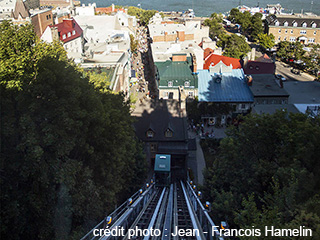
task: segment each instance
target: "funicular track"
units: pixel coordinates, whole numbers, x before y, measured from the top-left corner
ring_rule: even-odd
[[[153,196],[142,210],[136,219],[130,227],[130,229],[135,229],[135,233],[140,233],[144,230],[151,230],[151,228],[156,229],[160,229],[153,226],[156,224],[157,227],[161,225],[164,214],[164,208],[168,193],[168,192],[167,188],[163,187],[165,188],[158,188],[154,194]],[[149,239],[150,236],[146,236],[145,234],[138,234],[135,236],[131,236],[130,239],[136,239],[134,240],[143,239]],[[124,240],[129,239],[129,232],[128,232],[123,239]],[[137,229],[141,230],[142,231],[137,231]]]
[[[169,187],[157,187],[153,185],[149,190],[142,193],[132,205],[128,205],[127,210],[120,216],[117,219],[112,226],[110,224],[110,229],[122,226],[125,230],[125,234],[120,237],[101,237],[100,240],[122,239],[149,240],[176,240],[180,239],[209,240],[223,239],[224,238],[212,232],[215,225],[209,216],[207,211],[203,206],[189,183],[184,183],[182,181],[171,184]],[[80,240],[95,239],[89,237],[93,230]],[[194,233],[191,236],[185,233],[190,232]],[[151,232],[155,233],[156,229],[159,234],[150,234]],[[181,237],[181,232],[186,234]],[[100,225],[95,227],[96,228],[101,228]],[[134,234],[130,234],[131,230]]]

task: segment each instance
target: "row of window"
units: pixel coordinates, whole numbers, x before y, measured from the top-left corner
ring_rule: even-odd
[[[63,34],[62,38],[65,39],[66,39],[67,35],[69,37],[71,37],[71,35],[75,35],[76,33],[74,29],[71,34],[71,32],[66,33],[68,34],[66,35],[67,34]]]
[[[47,20],[51,19],[51,14],[47,15],[46,14],[46,18]]]
[[[294,21],[292,24],[293,27],[298,27],[298,23]],[[312,28],[316,28],[317,26],[317,24],[313,22],[311,25]],[[307,23],[305,22],[300,25],[305,28],[307,27]],[[279,20],[278,22],[277,20],[275,23],[275,26],[279,26],[280,24]],[[289,26],[289,24],[286,20],[286,22],[284,22],[283,26]]]
[[[315,39],[313,38],[309,38],[308,41],[308,43],[315,43]],[[289,41],[291,42],[295,42],[297,39],[294,37],[290,37]],[[283,41],[288,41],[287,37],[285,37],[284,36]],[[279,41],[281,41],[281,37],[279,35],[278,40]]]
[[[173,138],[173,132],[168,128],[165,132],[165,137],[171,138],[172,136]],[[153,138],[155,133],[151,130],[148,130],[146,134],[148,138]]]
[[[300,30],[300,34],[304,35],[308,32],[306,30]],[[283,31],[280,29],[277,31],[280,33]],[[314,31],[314,35],[316,35],[317,31]],[[286,28],[285,33],[288,33],[288,31]],[[293,34],[293,30],[291,30],[290,33]]]
[[[184,87],[190,87],[190,82],[189,81],[185,81],[184,83]],[[168,87],[173,87],[173,81],[168,81]]]

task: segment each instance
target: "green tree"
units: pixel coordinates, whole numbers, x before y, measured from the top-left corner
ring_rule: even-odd
[[[219,38],[224,32],[224,30],[222,24],[223,20],[222,15],[218,15],[217,13],[213,13],[210,18],[205,20],[204,23],[204,25],[209,27],[209,35],[211,39]]]
[[[260,228],[266,226],[280,226],[284,228],[296,228],[302,224],[313,229],[313,239],[318,239],[319,233],[319,222],[320,210],[319,206],[320,163],[318,141],[320,134],[320,117],[312,118],[304,114],[289,114],[285,111],[279,111],[272,115],[249,115],[245,117],[239,126],[229,128],[228,137],[222,140],[219,149],[218,154],[213,157],[213,166],[209,167],[205,178],[206,184],[203,193],[212,203],[215,220],[227,220],[232,227],[249,228],[253,226]]]
[[[136,40],[134,36],[131,34],[130,35],[130,47],[131,53],[133,53],[137,51],[138,44],[138,40]]]
[[[283,59],[287,59],[292,58],[296,60],[301,60],[306,52],[307,51],[303,50],[303,45],[299,42],[291,42],[283,41],[279,43],[278,46],[277,56]]]
[[[261,33],[257,35],[257,40],[261,47],[265,49],[272,49],[270,48],[274,47],[275,43],[274,39],[275,39],[274,35],[270,34],[271,35]]]
[[[136,7],[130,6],[128,9],[128,14],[134,16],[135,16],[139,19],[141,24],[145,26],[146,25],[148,25],[150,20],[154,15],[154,14],[158,12],[159,11],[153,10],[146,10]]]
[[[260,13],[255,13],[251,18],[251,26],[249,30],[249,36],[253,39],[251,40],[255,41],[259,38],[257,37],[264,32],[262,18],[262,14]]]
[[[251,49],[250,47],[243,36],[239,36],[235,34],[231,34],[233,35],[224,35],[220,36],[221,38],[222,39],[218,42],[218,46],[219,46],[223,47],[224,51],[223,55],[226,56],[236,58],[240,58],[247,54]]]
[[[130,115],[130,108],[121,94],[115,95],[108,92],[102,92],[94,87],[73,62],[68,60],[65,51],[60,43],[47,44],[37,41],[31,25],[15,26],[5,20],[0,26],[0,50],[1,132],[1,145],[0,180],[1,188],[0,201],[1,205],[0,234],[7,239],[77,239],[88,228],[105,216],[105,213],[111,211],[116,203],[123,201],[129,194],[141,184],[145,175],[145,164],[140,145],[136,139],[132,127],[133,120]]]

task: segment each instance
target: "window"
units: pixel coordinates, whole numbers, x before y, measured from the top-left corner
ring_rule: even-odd
[[[312,28],[316,28],[317,24],[316,23],[312,23]]]
[[[63,39],[66,39],[66,34],[63,34]]]
[[[293,25],[293,27],[297,27],[298,23],[297,25],[297,22],[294,22]]]
[[[71,35],[71,32],[68,32],[68,37],[72,36]]]
[[[314,31],[314,35],[316,35],[317,31]]]
[[[296,40],[296,38],[294,37],[290,37],[290,42],[295,42]]]
[[[281,39],[281,37],[278,37],[278,41],[282,40]]]
[[[153,138],[154,136],[154,132],[152,130],[148,130],[147,133],[147,137],[149,138]]]
[[[286,21],[284,24],[284,26],[288,26],[288,22]]]
[[[306,30],[300,30],[300,34],[304,34],[302,35],[306,34]]]
[[[293,34],[293,30],[291,30],[291,34]]]
[[[279,26],[279,21],[276,21],[275,24],[275,26]]]
[[[315,41],[315,39],[313,38],[309,38],[308,41],[308,43],[314,43]]]
[[[155,143],[150,143],[150,152],[156,152],[157,150],[157,144]]]
[[[285,32],[286,33],[289,31],[286,29]]]
[[[281,33],[281,29],[279,29],[278,32]]]
[[[173,136],[173,132],[169,129],[167,129],[165,133],[165,137],[169,137],[167,138],[171,137],[170,138]]]
[[[193,98],[193,94],[194,95],[192,91],[191,91],[189,92],[188,93],[188,97]]]
[[[172,81],[168,81],[168,87],[173,87],[173,82]]]
[[[284,37],[284,41],[288,40],[287,39],[287,37]]]
[[[76,35],[74,34],[76,33],[74,29],[72,32],[72,35]]]
[[[259,67],[259,66],[256,66],[255,68],[258,72],[260,68]]]
[[[190,82],[188,81],[187,80],[184,84],[185,87],[190,87]]]
[[[240,109],[242,110],[246,110],[246,104],[240,104]]]
[[[302,27],[306,28],[307,27],[307,23],[305,21],[302,25]]]

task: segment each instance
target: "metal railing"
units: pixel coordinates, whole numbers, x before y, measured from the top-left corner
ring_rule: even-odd
[[[129,216],[132,215],[138,215],[141,210],[154,191],[154,183],[153,183],[144,190],[146,191],[141,191],[141,189],[132,195],[129,200],[125,202],[116,209],[104,219],[93,228],[83,237],[79,240],[87,240],[102,239],[100,235],[95,234],[96,230],[105,229],[109,228],[111,230],[115,228],[116,226],[121,227],[126,227],[129,223],[128,221],[135,218],[137,216]],[[104,235],[103,239],[112,239]]]
[[[224,240],[223,236],[220,235],[219,230],[217,227],[218,225],[215,224],[209,215],[207,210],[203,205],[192,187],[189,180],[186,184],[186,191],[189,197],[190,201],[191,204],[201,226],[202,226],[202,230],[204,234],[205,239],[208,240]]]

